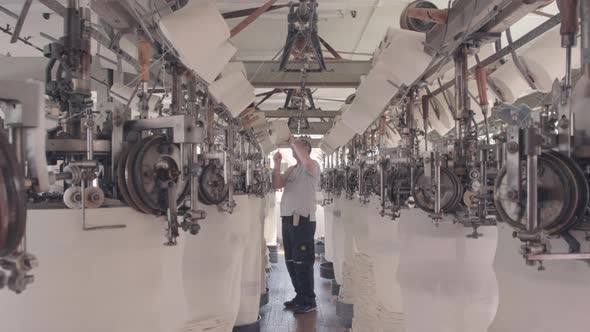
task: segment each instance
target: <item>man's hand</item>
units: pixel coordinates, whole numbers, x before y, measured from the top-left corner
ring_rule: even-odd
[[[280,152],[276,152],[273,157],[273,160],[275,164],[275,169],[278,165],[279,167],[282,160],[282,156]]]
[[[274,189],[278,190],[284,188],[285,184],[285,182],[280,172],[282,156],[280,152],[276,152],[273,157],[274,163],[274,169],[272,175],[272,180]]]

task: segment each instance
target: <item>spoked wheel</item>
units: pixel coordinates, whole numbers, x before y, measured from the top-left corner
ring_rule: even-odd
[[[179,147],[169,142],[165,135],[155,135],[143,139],[131,147],[126,155],[122,154],[118,167],[120,192],[124,200],[132,207],[143,213],[158,215],[166,212],[167,206],[167,189],[166,184],[170,181],[177,182],[177,204],[181,204],[189,188],[189,181],[180,180],[182,161]]]
[[[580,220],[584,213],[589,199],[589,193],[588,184],[582,171],[576,163],[567,156],[554,152],[545,152],[538,157],[537,191],[538,199],[538,228],[534,232],[544,231],[550,234],[558,234],[570,228]],[[500,218],[516,229],[526,230],[526,203],[527,195],[525,178],[521,187],[520,200],[516,201],[509,198],[509,190],[505,168],[499,172],[495,185],[494,202]]]
[[[463,190],[459,178],[447,168],[441,167],[440,170],[440,206],[442,212],[449,212],[454,210],[458,207],[463,195]],[[413,190],[413,195],[417,206],[428,212],[434,212],[435,204],[435,193],[430,182],[427,179],[422,168],[416,174],[414,187]]]
[[[223,174],[223,168],[212,163],[204,167],[199,182],[199,198],[202,203],[208,205],[217,205],[222,203],[227,199],[229,191],[229,187],[225,182]]]
[[[24,188],[24,176],[20,165],[17,160],[15,153],[6,136],[0,131],[0,257],[4,257],[14,252],[20,244],[24,235],[26,227],[26,196]]]

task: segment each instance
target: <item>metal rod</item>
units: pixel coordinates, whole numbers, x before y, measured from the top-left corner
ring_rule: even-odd
[[[321,37],[319,37],[319,40],[320,42],[336,59],[341,60],[342,58],[340,54],[327,42]]]
[[[16,25],[10,41],[13,44],[17,42],[23,27],[26,18],[30,9],[33,0],[26,0],[24,4],[23,5],[20,15],[18,17]]]
[[[225,181],[228,186],[228,205],[230,214],[233,211],[234,201],[233,169],[233,156],[234,148],[233,150],[234,134],[234,128],[230,125],[226,131],[226,147],[224,165],[224,173]]]
[[[581,1],[580,10],[581,8],[581,37],[582,41],[581,46],[581,52],[582,56],[581,59],[581,63],[583,71],[587,78],[590,78],[590,3],[586,0]]]
[[[534,40],[560,23],[561,14],[556,14],[556,15],[535,28],[516,41],[510,46],[505,47],[489,57],[483,60],[478,64],[470,69],[471,74],[477,66],[487,67],[499,61],[511,53],[511,50],[517,50],[526,45],[533,40]],[[435,96],[447,90],[455,85],[455,81],[452,79],[431,93]]]
[[[94,148],[93,144],[94,136],[93,129],[94,131],[93,123],[94,123],[93,119],[92,114],[89,113],[87,118],[86,121],[86,137],[87,143],[86,141],[87,151],[87,160],[94,160]]]
[[[527,255],[527,259],[532,261],[555,260],[590,260],[590,253],[569,253],[565,254],[541,254]]]
[[[532,90],[536,89],[536,85],[533,79],[527,70],[527,69],[518,56],[514,48],[512,48],[513,42],[510,27],[506,31],[506,36],[512,59],[515,66],[521,75],[527,83]]]
[[[86,186],[85,181],[83,178],[81,181],[81,216],[82,228],[83,230],[87,230],[86,221],[86,212],[85,208],[86,202],[86,194],[85,196]]]
[[[488,152],[487,147],[480,150],[480,182],[481,182],[480,186],[479,197],[479,211],[478,215],[480,220],[484,221],[485,217],[484,213],[487,205],[487,155]]]
[[[19,15],[6,8],[2,6],[0,6],[0,12],[2,12],[11,17],[15,19],[19,19]]]
[[[435,190],[435,200],[434,209],[435,215],[436,215],[440,214],[441,210],[440,201],[441,197],[440,186],[440,156],[438,151],[435,151],[434,162],[435,166],[434,168],[435,174],[434,179],[435,177],[435,186],[434,184]]]
[[[531,152],[527,154],[527,200],[527,231],[532,232],[536,230],[538,226],[537,187],[537,179],[538,157],[536,154]]]
[[[385,166],[384,161],[379,162],[380,178],[380,189],[381,211],[382,215],[385,211]]]
[[[231,37],[233,37],[243,30],[256,20],[260,16],[268,10],[277,0],[269,0],[269,1],[259,8],[247,17],[231,30]]]

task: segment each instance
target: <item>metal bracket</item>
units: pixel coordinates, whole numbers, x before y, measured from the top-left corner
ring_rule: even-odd
[[[506,35],[508,43],[509,50],[513,61],[516,67],[521,75],[525,80],[531,89],[536,89],[536,85],[534,80],[530,74],[526,67],[520,60],[513,45],[513,41],[510,28],[506,29]]]

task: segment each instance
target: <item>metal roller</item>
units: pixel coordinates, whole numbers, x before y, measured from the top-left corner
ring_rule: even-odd
[[[24,177],[22,173],[22,168],[18,162],[15,154],[6,136],[0,130],[0,234],[0,258],[11,254],[17,249],[21,242],[25,232],[26,226],[26,199],[24,185]]]
[[[86,208],[95,209],[95,208],[99,208],[104,204],[105,200],[105,196],[104,192],[101,188],[95,187],[90,187],[85,189],[85,193],[86,197],[85,204]]]
[[[71,186],[64,192],[63,197],[64,204],[70,209],[80,209],[82,205],[81,204],[82,199],[81,188],[78,186]]]

